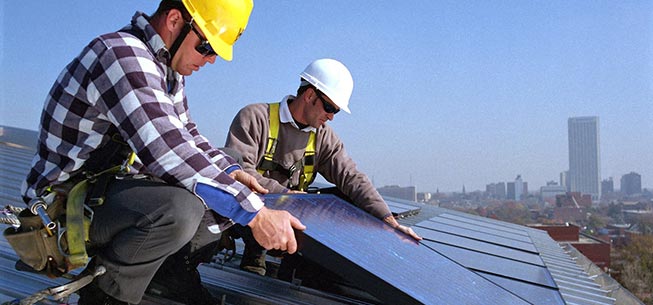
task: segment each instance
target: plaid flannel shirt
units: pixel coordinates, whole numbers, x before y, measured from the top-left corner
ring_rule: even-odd
[[[220,207],[230,203],[209,201],[224,197],[198,195],[205,203],[223,216],[231,218],[240,223],[248,223],[263,205],[261,198],[244,185],[230,177],[225,171],[238,163],[221,151],[211,146],[205,137],[201,135],[189,115],[184,88],[184,78],[169,68],[170,55],[162,39],[150,24],[145,14],[137,12],[132,19],[131,24],[117,32],[103,35],[93,40],[61,73],[48,95],[42,114],[37,152],[32,162],[32,167],[21,189],[25,202],[40,195],[45,187],[66,181],[85,164],[91,153],[105,145],[117,131],[137,154],[138,160],[145,170],[171,184],[182,186],[194,192],[198,183],[210,187],[210,192],[225,192],[234,198],[232,206]]]

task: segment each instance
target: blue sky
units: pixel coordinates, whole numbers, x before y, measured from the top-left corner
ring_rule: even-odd
[[[376,185],[415,185],[418,191],[452,191],[484,189],[489,182],[511,181],[520,173],[533,191],[568,168],[567,119],[574,116],[600,116],[602,178],[613,177],[617,185],[621,175],[634,171],[641,174],[644,187],[653,187],[653,1],[348,1],[258,1],[255,6],[247,29],[236,45],[232,62],[218,61],[186,79],[191,113],[203,133],[217,146],[223,145],[231,119],[242,106],[255,102],[273,102],[296,90],[299,72],[315,58],[330,57],[342,61],[352,72],[355,84],[350,106],[352,114],[338,114],[332,124],[351,156]],[[36,130],[44,98],[61,70],[96,35],[117,30],[128,23],[136,10],[153,13],[159,1],[40,1],[25,0],[0,2],[0,124]]]

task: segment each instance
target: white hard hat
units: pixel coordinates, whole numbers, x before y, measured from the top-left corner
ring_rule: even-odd
[[[316,60],[309,64],[299,76],[308,82],[331,99],[338,107],[348,113],[351,113],[348,107],[349,102],[353,89],[353,79],[348,69],[340,62],[336,60],[327,58]]]

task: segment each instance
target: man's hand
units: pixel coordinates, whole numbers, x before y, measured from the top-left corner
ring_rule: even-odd
[[[230,177],[240,182],[250,188],[252,191],[263,194],[267,194],[269,191],[260,185],[256,179],[256,178],[242,170],[238,169],[233,171],[229,175]]]
[[[285,251],[291,254],[297,252],[297,243],[293,229],[304,230],[306,227],[296,218],[286,211],[274,210],[263,207],[248,225],[251,229],[254,237],[259,244],[267,250],[274,249]]]
[[[392,215],[385,217],[383,220],[391,226],[396,229],[410,236],[416,240],[422,240],[423,238],[415,233],[412,229],[412,228],[402,225],[400,225]]]

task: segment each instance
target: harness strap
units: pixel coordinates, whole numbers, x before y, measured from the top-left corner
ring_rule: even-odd
[[[315,178],[314,171],[315,147],[315,132],[310,132],[309,138],[303,160],[304,162],[303,171],[299,178],[299,190],[306,191],[309,185],[313,182]]]
[[[69,265],[69,269],[73,269],[81,267],[87,264],[88,260],[88,255],[86,249],[86,242],[90,241],[89,236],[89,232],[92,219],[92,211],[85,205],[89,189],[95,184],[100,188],[101,195],[98,191],[92,191],[89,204],[97,206],[102,204],[104,200],[104,192],[110,176],[122,172],[128,172],[136,154],[132,152],[124,164],[115,166],[99,173],[88,177],[78,183],[69,191],[66,203],[66,235],[68,246],[68,254],[66,257]],[[85,217],[86,210],[90,212],[91,217]]]
[[[77,184],[70,190],[66,204],[66,235],[68,243],[69,254],[67,260],[71,270],[85,265],[88,261],[88,256],[86,250],[86,242],[88,239],[88,230],[85,228],[90,227],[90,222],[84,216],[84,202],[88,186],[88,180],[85,179]]]
[[[269,105],[269,130],[266,148],[266,151],[257,169],[260,174],[262,174],[266,171],[272,171],[277,170],[278,164],[272,160],[275,152],[278,141],[278,133],[280,121],[279,120],[279,103],[273,103]]]
[[[261,175],[268,171],[275,171],[280,172],[290,178],[292,177],[295,171],[300,170],[299,184],[294,186],[290,185],[289,187],[303,191],[312,183],[315,178],[314,171],[314,166],[316,138],[315,132],[310,132],[309,137],[303,158],[299,160],[288,169],[285,168],[273,160],[274,154],[277,147],[280,122],[280,118],[279,113],[280,103],[271,103],[269,106],[269,130],[265,154],[259,163],[257,170]]]

